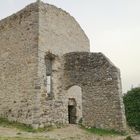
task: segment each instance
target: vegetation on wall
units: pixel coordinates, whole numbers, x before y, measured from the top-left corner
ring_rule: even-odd
[[[136,129],[134,130],[140,131],[140,87],[136,87],[138,88],[134,88],[127,92],[127,94],[125,95],[123,99],[124,99],[125,110],[127,122],[130,127]]]

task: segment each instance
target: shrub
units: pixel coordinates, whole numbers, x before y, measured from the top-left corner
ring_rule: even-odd
[[[124,139],[125,140],[134,140],[130,137],[132,136],[129,136]]]
[[[124,99],[125,110],[127,122],[129,126],[133,128],[138,131],[140,131],[140,87],[136,88],[134,88],[127,92],[128,93],[124,96],[123,100]]]

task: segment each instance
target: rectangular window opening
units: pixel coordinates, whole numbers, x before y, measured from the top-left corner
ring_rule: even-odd
[[[48,95],[51,95],[51,76],[49,76],[51,75],[47,76],[47,91]]]

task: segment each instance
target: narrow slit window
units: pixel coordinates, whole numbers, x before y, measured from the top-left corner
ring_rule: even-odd
[[[49,96],[51,93],[51,76],[47,76],[47,92]]]
[[[46,75],[45,79],[46,83],[45,81],[45,86],[47,91],[46,92],[49,98],[47,99],[53,99],[53,81],[51,80],[53,80],[52,76],[53,78],[52,68],[52,64],[54,59],[54,55],[49,52],[45,54],[47,55],[45,57],[46,71]]]

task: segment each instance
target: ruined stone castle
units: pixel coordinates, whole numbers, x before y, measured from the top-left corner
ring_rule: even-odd
[[[0,117],[9,119],[9,120],[31,125],[35,127],[43,127],[48,125],[71,124],[76,124],[81,123],[87,127],[93,127],[109,129],[113,129],[121,131],[125,130],[125,119],[122,98],[121,82],[119,69],[114,66],[106,56],[101,53],[91,53],[88,39],[84,32],[74,18],[60,8],[38,1],[29,5],[15,14],[0,21]]]

